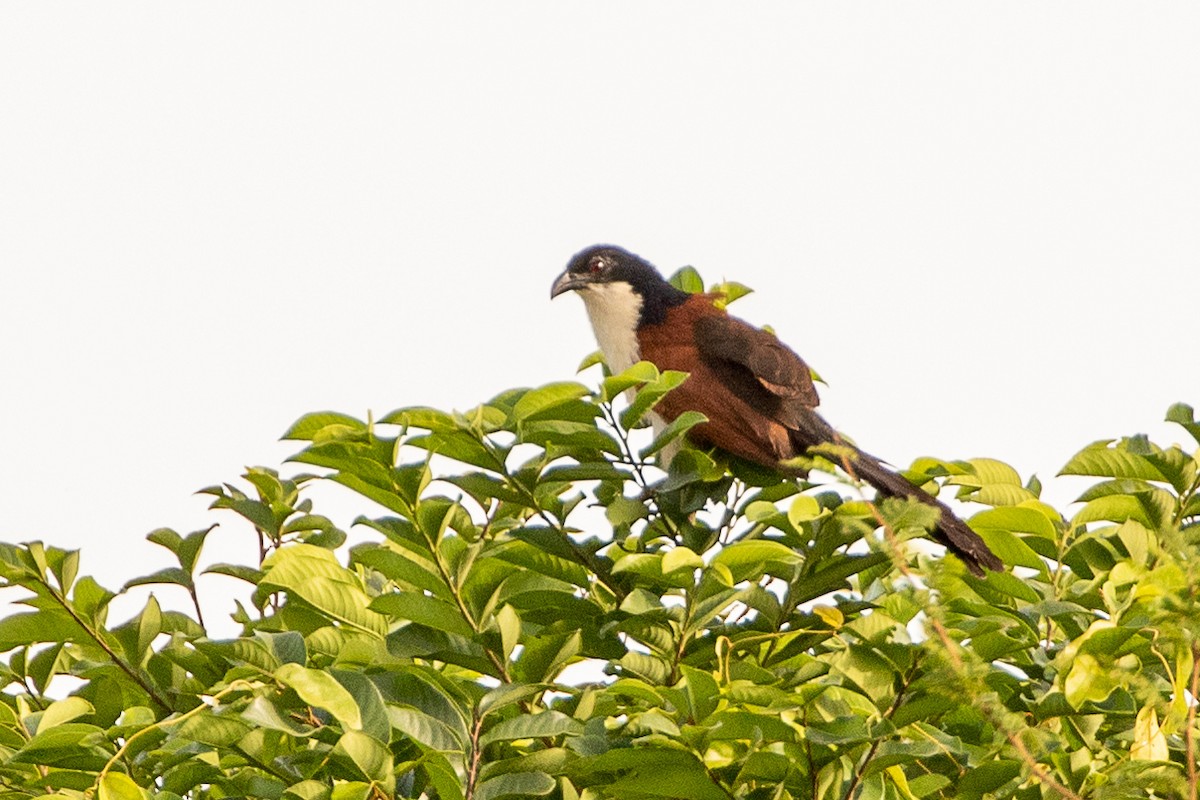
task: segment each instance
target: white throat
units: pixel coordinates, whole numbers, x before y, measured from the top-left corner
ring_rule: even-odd
[[[612,374],[619,374],[640,360],[640,350],[636,333],[643,301],[627,282],[622,282],[590,284],[578,292],[583,300],[598,343]]]

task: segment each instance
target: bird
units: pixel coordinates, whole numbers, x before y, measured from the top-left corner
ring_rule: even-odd
[[[686,436],[694,446],[716,449],[784,474],[802,474],[802,470],[786,463],[808,454],[811,449],[833,444],[846,471],[874,487],[882,496],[912,499],[933,506],[939,513],[933,537],[960,558],[971,572],[982,577],[986,569],[1000,571],[1005,566],[980,537],[945,504],[884,465],[879,459],[846,442],[816,410],[820,401],[808,365],[773,333],[728,314],[718,302],[720,294],[688,293],[670,284],[650,262],[615,245],[593,245],[577,253],[551,285],[551,299],[572,291],[582,299],[601,352],[614,375],[645,359],[661,370],[678,370],[689,374],[683,382],[660,399],[652,411],[668,424],[686,411],[700,411],[708,420],[691,428]]]

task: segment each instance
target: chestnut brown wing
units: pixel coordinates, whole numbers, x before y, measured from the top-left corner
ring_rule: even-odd
[[[703,359],[725,362],[724,372],[741,370],[771,395],[789,406],[793,404],[811,409],[820,403],[808,366],[800,357],[772,333],[755,327],[735,317],[721,314],[702,317],[694,322],[695,343]]]

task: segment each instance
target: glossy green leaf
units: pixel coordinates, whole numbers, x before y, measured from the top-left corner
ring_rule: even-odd
[[[1184,403],[1176,403],[1169,408],[1166,416],[1166,420],[1180,425],[1190,434],[1197,444],[1200,444],[1200,421],[1196,420],[1194,409],[1191,405]]]
[[[631,429],[641,422],[645,414],[666,394],[687,379],[687,373],[667,370],[661,373],[657,379],[646,384],[637,390],[634,400],[630,404],[621,414],[620,421],[623,428]]]
[[[333,749],[333,754],[352,764],[361,777],[377,785],[387,792],[391,792],[395,784],[395,776],[392,769],[393,763],[392,754],[385,744],[360,731],[353,730],[344,732]]]
[[[606,377],[601,384],[601,398],[606,402],[612,402],[623,392],[637,385],[658,380],[660,373],[655,365],[646,361],[639,361],[619,374]]]
[[[541,772],[515,772],[497,776],[482,782],[474,796],[478,800],[496,800],[503,797],[525,797],[546,795],[553,791],[557,785],[555,780],[548,774]]]
[[[778,568],[790,569],[803,561],[802,557],[790,548],[779,542],[762,539],[738,541],[722,549],[713,559],[713,563],[723,565],[731,571],[734,581],[741,581],[766,572],[774,565]]]
[[[98,786],[98,796],[100,800],[146,800],[149,795],[143,790],[127,775],[117,772],[108,772],[100,780]]]
[[[649,445],[642,449],[639,454],[641,458],[645,459],[659,452],[664,448],[685,436],[691,429],[700,424],[707,422],[707,417],[699,412],[687,411],[680,415],[658,433]]]
[[[512,412],[513,418],[518,421],[524,421],[547,413],[569,401],[589,395],[589,388],[577,382],[562,382],[549,384],[527,391],[513,407]]]
[[[692,800],[728,800],[728,794],[715,783],[704,766],[691,754],[675,750],[646,747],[614,749],[582,763],[577,774],[585,785],[592,779],[597,779],[607,792],[615,797],[688,798]]]
[[[1153,524],[1149,518],[1145,508],[1137,498],[1129,495],[1113,495],[1098,498],[1087,503],[1075,516],[1072,520],[1072,525],[1080,525],[1101,520],[1116,522],[1122,522],[1133,519],[1149,527]]]
[[[277,550],[263,562],[266,572],[261,582],[265,586],[283,590],[330,617],[368,633],[383,635],[387,629],[386,618],[369,608],[371,600],[364,591],[358,579],[338,563],[333,553],[328,550],[307,544],[295,544]]]
[[[38,731],[47,730],[55,726],[72,721],[80,717],[94,713],[95,709],[91,703],[80,697],[69,697],[54,702],[44,711],[38,724]]]
[[[1108,442],[1098,442],[1080,451],[1060,470],[1059,475],[1085,475],[1118,478],[1137,478],[1149,480],[1166,480],[1161,472],[1143,456],[1119,447],[1108,446]]]
[[[481,739],[481,746],[498,741],[521,739],[533,739],[559,736],[569,733],[582,731],[582,725],[577,721],[557,711],[549,710],[538,713],[521,715],[506,720],[492,727]]]
[[[362,421],[350,416],[333,412],[318,412],[304,415],[291,426],[280,438],[286,440],[312,440],[317,434],[331,426],[342,426],[349,429],[365,431],[366,427]]]
[[[397,732],[414,740],[423,747],[442,752],[462,752],[466,744],[447,723],[417,709],[391,706],[388,710],[389,718],[393,727]]]
[[[414,592],[395,592],[376,598],[370,605],[371,610],[387,615],[396,619],[410,621],[459,636],[470,637],[475,633],[471,626],[464,618],[460,609],[451,604],[432,597]]]
[[[351,693],[327,672],[306,668],[298,664],[289,663],[281,666],[275,672],[276,679],[294,690],[306,704],[325,709],[348,728],[362,729],[362,717],[359,707]]]
[[[693,266],[685,266],[672,273],[668,279],[669,283],[679,289],[692,294],[700,293],[704,291],[704,283],[698,271]]]

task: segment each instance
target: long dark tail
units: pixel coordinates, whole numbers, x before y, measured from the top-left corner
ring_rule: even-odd
[[[934,538],[958,556],[974,574],[982,576],[985,568],[998,571],[1004,570],[1004,564],[987,546],[981,538],[949,509],[946,505],[886,467],[875,457],[854,448],[854,455],[847,460],[855,475],[868,483],[885,496],[897,498],[911,498],[935,507],[940,513],[940,518],[933,534]]]

